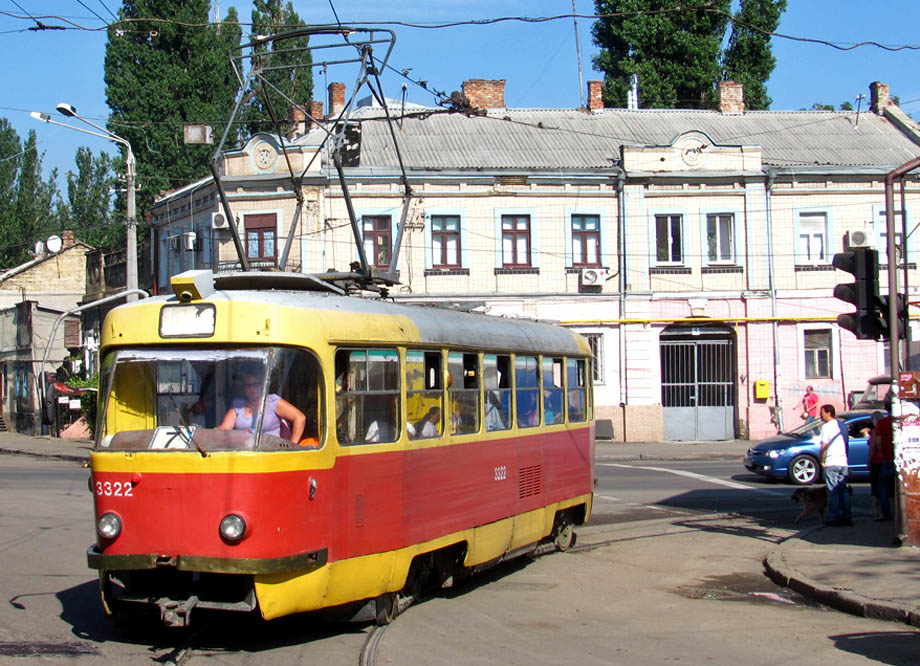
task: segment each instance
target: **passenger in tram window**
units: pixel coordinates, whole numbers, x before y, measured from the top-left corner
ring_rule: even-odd
[[[243,375],[243,388],[245,397],[235,399],[217,429],[224,430],[245,430],[252,432],[258,420],[258,413],[263,404],[262,391],[264,380],[259,373],[250,372]],[[289,423],[291,442],[299,442],[305,427],[306,417],[300,410],[276,394],[269,394],[265,403],[266,411],[263,416],[262,433],[281,437],[282,418]]]
[[[392,442],[398,440],[396,426],[399,395],[394,395],[387,399],[387,403],[384,407],[383,412],[378,415],[368,428],[364,438],[365,443]],[[375,398],[371,396],[367,396],[365,406],[370,411],[370,401],[380,402],[380,398]]]
[[[436,406],[432,406],[424,417],[414,425],[410,424],[407,429],[411,438],[426,438],[435,437],[440,434],[438,425],[441,415],[441,409]]]
[[[564,419],[562,404],[562,389],[546,389],[544,392],[544,420],[546,425],[562,423]]]
[[[518,427],[534,427],[539,425],[539,415],[538,394],[536,390],[518,390],[518,415],[517,419],[518,423]]]
[[[507,412],[503,407],[501,400],[495,391],[487,391],[485,418],[486,430],[489,431],[503,430],[507,428],[508,417]]]

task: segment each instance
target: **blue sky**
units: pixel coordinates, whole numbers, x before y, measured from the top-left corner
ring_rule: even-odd
[[[892,0],[868,4],[849,0],[791,0],[777,32],[798,37],[829,41],[843,46],[870,40],[890,46],[912,45],[918,48],[891,52],[869,45],[846,52],[821,44],[774,38],[777,66],[767,86],[775,110],[798,110],[819,102],[837,105],[868,93],[868,84],[877,80],[888,84],[907,112],[920,121],[920,38],[915,27],[920,24],[920,1]],[[95,152],[116,150],[110,142],[35,121],[28,115],[31,110],[53,113],[57,102],[73,103],[79,113],[103,125],[107,114],[103,76],[106,31],[66,30],[25,31],[36,23],[13,18],[5,14],[57,15],[96,30],[121,4],[115,0],[0,0],[0,46],[7,55],[6,67],[0,70],[0,115],[8,119],[23,139],[31,128],[36,131],[46,171],[55,166],[61,173],[72,168],[76,147],[87,144]],[[575,107],[581,104],[573,20],[569,18],[545,23],[502,22],[495,25],[432,29],[393,26],[398,41],[390,62],[397,70],[412,68],[410,75],[448,93],[469,78],[506,79],[506,103],[512,107]],[[393,0],[375,5],[361,0],[293,0],[300,17],[313,23],[333,23],[332,3],[343,23],[393,20],[424,23],[516,16],[538,17],[572,13],[572,0]],[[584,82],[602,78],[592,67],[591,19],[578,19]],[[327,78],[317,73],[315,98],[325,100],[327,82],[353,80],[354,72],[330,72]],[[249,20],[249,0],[220,0],[222,14],[233,4],[244,21]],[[416,86],[409,86],[409,100],[424,104],[432,104],[432,96]],[[398,97],[401,78],[388,72],[383,78],[389,96]],[[593,0],[575,0],[578,14],[593,14]],[[62,20],[41,18],[46,25],[64,25]]]

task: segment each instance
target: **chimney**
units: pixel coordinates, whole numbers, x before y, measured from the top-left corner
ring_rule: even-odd
[[[310,108],[310,115],[312,119],[316,122],[320,122],[324,119],[323,108],[323,101],[312,101]]]
[[[505,80],[496,80],[470,79],[462,83],[462,91],[469,101],[472,107],[477,108],[486,109],[505,108],[505,99],[504,94]]]
[[[336,116],[341,113],[345,106],[345,84],[341,82],[334,82],[329,84],[328,88],[329,106],[329,116]]]
[[[888,85],[877,81],[870,84],[870,107],[873,112],[877,114],[881,113],[884,108],[892,104],[890,97],[890,90]]]
[[[588,109],[592,111],[605,108],[602,96],[603,81],[588,81]]]
[[[290,138],[300,135],[305,133],[307,128],[306,117],[306,113],[303,107],[299,105],[291,105],[289,114],[291,125]]]
[[[719,97],[719,110],[724,114],[744,114],[743,84],[732,81],[719,81],[718,85]]]
[[[61,236],[62,234],[62,249],[68,248],[74,245],[74,235],[72,230],[63,230]]]

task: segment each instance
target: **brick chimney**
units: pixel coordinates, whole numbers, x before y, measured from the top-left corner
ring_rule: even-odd
[[[310,108],[310,115],[313,120],[319,122],[324,119],[324,106],[322,101],[312,101]]]
[[[719,97],[719,110],[724,114],[743,114],[745,109],[744,105],[743,90],[743,84],[732,81],[719,81],[718,85]]]
[[[474,108],[489,109],[506,108],[505,101],[504,91],[506,80],[496,80],[470,79],[462,83],[462,91]]]
[[[73,231],[71,230],[63,230],[61,235],[62,237],[62,250],[73,246],[75,241]]]
[[[291,126],[290,138],[305,133],[307,128],[306,117],[307,119],[306,113],[303,107],[299,105],[292,105],[289,110],[289,114]]]
[[[884,108],[892,104],[890,97],[890,90],[888,85],[877,81],[870,84],[870,107],[873,112],[877,114],[881,113]]]
[[[588,109],[593,111],[605,108],[602,96],[603,81],[587,81],[588,103]]]
[[[345,108],[345,84],[341,82],[334,82],[329,84],[328,88],[329,106],[329,116],[336,116]]]

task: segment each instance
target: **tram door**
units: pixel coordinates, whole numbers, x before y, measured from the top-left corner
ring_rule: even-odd
[[[660,342],[661,366],[661,390],[663,410],[663,434],[666,441],[708,441],[733,439],[735,435],[734,337],[731,331],[722,327],[671,327],[662,332]]]

